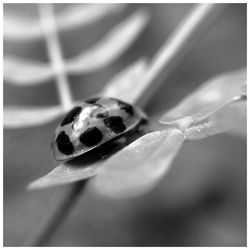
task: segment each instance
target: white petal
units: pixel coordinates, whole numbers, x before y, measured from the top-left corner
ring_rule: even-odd
[[[185,138],[184,134],[179,130],[175,129],[171,129],[166,131],[159,131],[150,133],[140,138],[113,156],[103,163],[96,178],[90,184],[100,193],[111,198],[116,198],[118,199],[134,197],[145,193],[154,187],[161,178],[162,178],[169,168],[172,161],[178,152]]]
[[[110,15],[110,14],[114,14],[123,10],[126,5],[125,4],[105,3],[101,3],[99,4],[72,4],[67,7],[58,14],[57,21],[58,29],[61,30],[68,30],[73,28],[82,27],[98,21],[104,17]]]
[[[145,73],[147,68],[147,63],[146,59],[143,58],[130,65],[126,68],[113,77],[104,87],[102,92],[102,96],[112,97],[119,98],[119,99],[129,103],[135,103],[137,99],[140,95],[142,87],[140,83],[144,83],[141,80]]]
[[[22,59],[15,57],[7,57],[5,58],[4,59],[4,68],[3,75],[6,82],[7,83],[22,86],[32,85],[36,85],[41,83],[45,83],[54,76],[53,70],[52,69],[49,64],[50,63],[44,63],[31,61],[26,59]]]
[[[32,126],[36,126],[44,124],[54,120],[58,117],[64,113],[64,112],[61,106],[41,107],[42,108],[36,107],[37,108],[31,107],[9,106],[5,107],[4,106],[3,119],[3,124],[5,128],[13,129]]]
[[[35,189],[46,188],[48,187],[62,185],[86,179],[92,177],[96,175],[99,167],[99,165],[95,164],[91,164],[90,166],[84,167],[78,167],[70,165],[70,164],[65,163],[60,165],[54,169],[46,175],[38,179],[31,183],[28,187],[30,189]]]
[[[206,82],[200,87],[188,96],[175,107],[169,111],[161,117],[160,122],[166,124],[178,124],[178,119],[188,116],[194,115],[198,113],[201,115],[205,115],[216,109],[227,102],[239,93],[240,87],[246,80],[246,69],[242,69],[222,74],[211,79]]]
[[[136,39],[142,31],[146,25],[149,18],[148,13],[142,10],[137,12],[118,25],[110,32],[97,44],[93,47],[84,52],[80,53],[80,55],[74,58],[66,60],[66,70],[70,73],[88,73],[99,69],[106,66],[110,63],[117,59]]]

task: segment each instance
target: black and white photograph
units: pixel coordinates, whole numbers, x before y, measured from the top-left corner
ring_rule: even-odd
[[[3,153],[3,247],[247,247],[247,2],[214,3],[144,2],[6,2],[2,3],[3,11]]]

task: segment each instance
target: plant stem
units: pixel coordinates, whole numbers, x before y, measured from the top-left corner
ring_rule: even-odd
[[[73,103],[72,99],[71,92],[68,82],[65,70],[61,47],[59,41],[54,12],[52,4],[39,4],[39,9],[41,24],[45,35],[48,53],[53,68],[56,76],[56,84],[61,104],[66,112],[71,108]]]
[[[85,180],[72,184],[71,190],[63,197],[62,196],[62,201],[59,202],[59,205],[52,214],[50,214],[34,232],[28,240],[24,242],[23,246],[43,246],[48,245],[49,241],[55,233],[67,216],[67,215],[73,207],[77,201],[80,195],[82,195],[82,192],[85,188],[88,181],[89,180]]]
[[[149,68],[145,76],[142,81],[144,81],[143,86],[145,87],[142,91],[141,96],[138,101],[137,104],[142,107],[147,103],[162,83],[178,65],[182,61],[185,56],[193,47],[197,42],[203,33],[204,34],[207,30],[207,29],[215,20],[219,15],[226,5],[223,4],[199,4],[195,6],[187,16],[178,26],[166,41],[153,58],[149,66]]]

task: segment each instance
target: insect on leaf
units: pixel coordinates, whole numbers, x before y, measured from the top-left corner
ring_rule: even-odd
[[[142,58],[127,67],[116,75],[105,85],[101,94],[103,96],[118,98],[126,102],[131,103],[135,103],[135,102],[140,95],[141,91],[141,85],[142,81],[140,81],[144,75],[147,68],[147,60],[143,58]]]
[[[58,166],[46,175],[31,183],[28,187],[30,189],[37,189],[44,188],[61,185],[66,184],[77,181],[87,179],[91,177],[95,176],[98,170],[99,166],[98,164],[92,164],[89,166],[83,167],[79,167],[73,166],[68,163],[66,163]]]
[[[3,74],[4,78],[8,84],[12,84],[21,86],[36,85],[42,83],[44,83],[53,77],[54,73],[52,69],[49,64],[38,62],[31,61],[26,59],[22,59],[15,57],[8,57],[4,58],[4,69]]]
[[[222,74],[211,79],[206,82],[196,90],[189,95],[175,107],[169,111],[161,117],[160,122],[166,124],[178,124],[180,118],[191,116],[198,114],[202,116],[208,115],[211,112],[227,102],[234,97],[239,94],[240,86],[245,82],[246,78],[246,71],[247,70],[243,69],[238,70]]]
[[[148,21],[149,17],[147,12],[143,10],[139,10],[139,11],[130,16],[126,20],[119,24],[114,28],[97,44],[93,47],[84,52],[80,53],[80,55],[73,58],[69,59],[65,62],[66,71],[73,74],[80,73],[87,73],[92,72],[106,66],[110,63],[117,59],[136,39],[142,31],[146,25]]]
[[[3,124],[5,128],[13,129],[18,128],[33,126],[44,124],[54,120],[58,117],[64,113],[64,112],[61,106],[41,107],[42,108],[36,107],[37,108],[32,107],[9,106],[5,107],[4,106],[3,117]]]
[[[169,169],[172,161],[178,152],[185,138],[184,134],[179,129],[170,129],[166,131],[160,131],[149,133],[138,139],[110,158],[105,161],[100,168],[98,174],[92,183],[93,187],[100,193],[111,198],[130,198],[145,193],[153,188]]]
[[[126,198],[144,193],[152,188],[168,169],[174,157],[177,153],[185,137],[181,131],[176,129],[171,129],[167,131],[159,131],[148,134],[129,145],[113,157],[100,163],[87,164],[77,166],[68,162],[60,165],[46,175],[33,182],[29,185],[29,189],[37,189],[66,184],[90,178],[97,175],[97,182],[94,183],[94,187],[102,193],[114,198]]]

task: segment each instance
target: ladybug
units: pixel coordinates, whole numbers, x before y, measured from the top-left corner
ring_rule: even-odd
[[[54,157],[56,161],[62,161],[69,160],[85,153],[100,146],[108,141],[119,138],[138,128],[147,122],[147,118],[143,111],[139,108],[115,98],[99,97],[93,97],[91,98],[79,103],[67,113],[55,130],[52,142],[52,146]]]

